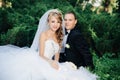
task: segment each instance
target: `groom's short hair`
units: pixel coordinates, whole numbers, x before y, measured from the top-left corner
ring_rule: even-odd
[[[68,11],[64,14],[73,14],[75,18],[76,19],[77,19],[77,15],[76,15],[75,11],[71,10],[72,11]]]

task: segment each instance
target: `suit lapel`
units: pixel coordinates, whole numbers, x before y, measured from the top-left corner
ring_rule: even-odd
[[[68,35],[67,40],[68,45],[71,41],[70,42],[72,35],[73,31],[72,29]]]

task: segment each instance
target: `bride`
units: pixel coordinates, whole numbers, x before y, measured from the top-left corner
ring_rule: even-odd
[[[85,68],[81,67],[78,69],[76,67],[72,62],[68,62],[60,63],[58,62],[59,58],[59,52],[61,48],[62,36],[63,38],[64,31],[62,27],[63,22],[62,15],[60,11],[56,9],[50,9],[52,10],[48,10],[41,18],[38,27],[34,40],[30,48],[26,47],[21,48],[17,46],[12,45],[8,45],[0,46],[0,80],[97,80],[97,76],[96,75],[91,73],[87,70]],[[54,60],[53,58],[54,55]]]

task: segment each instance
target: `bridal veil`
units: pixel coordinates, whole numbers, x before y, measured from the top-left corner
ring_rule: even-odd
[[[47,23],[47,19],[50,12],[59,12],[59,13],[61,12],[57,9],[53,9],[49,10],[43,15],[39,21],[39,23],[38,28],[36,33],[32,44],[30,48],[36,51],[40,50],[38,49],[39,43],[40,34],[46,30],[50,28],[49,27]],[[64,25],[63,21],[62,23],[63,23],[62,26],[63,28],[64,26]],[[63,35],[65,31],[64,32],[64,27],[63,29]]]

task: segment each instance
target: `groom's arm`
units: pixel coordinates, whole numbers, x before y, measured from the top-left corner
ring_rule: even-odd
[[[78,52],[78,54],[81,54],[84,60],[85,64],[85,66],[88,66],[93,67],[93,65],[92,54],[90,52],[89,47],[86,41],[82,35],[81,33],[76,33],[74,37],[74,45]]]

